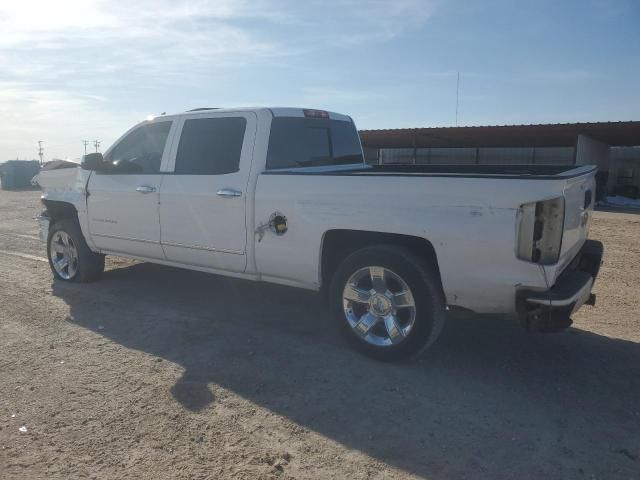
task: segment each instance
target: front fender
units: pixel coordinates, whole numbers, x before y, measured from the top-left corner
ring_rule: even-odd
[[[88,224],[87,211],[87,184],[91,173],[79,167],[55,170],[41,171],[38,175],[35,180],[41,187],[43,191],[41,198],[42,202],[49,208],[54,204],[70,205],[75,210],[80,227],[89,248],[95,251],[95,247],[92,242]]]

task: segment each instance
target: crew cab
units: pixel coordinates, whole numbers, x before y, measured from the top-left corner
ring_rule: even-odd
[[[234,109],[204,109],[157,117],[134,126],[103,154],[86,155],[80,167],[40,172],[37,181],[43,189],[42,201],[47,209],[39,219],[53,275],[60,281],[83,282],[98,279],[104,268],[104,255],[114,255],[256,281],[263,281],[324,292],[334,316],[351,344],[370,355],[389,360],[417,355],[434,342],[444,325],[447,309],[460,308],[482,313],[513,315],[531,330],[558,330],[571,325],[570,314],[596,298],[590,293],[602,259],[602,243],[587,239],[595,196],[595,166],[572,167],[535,165],[465,166],[443,165],[374,166],[365,163],[357,129],[349,116],[324,111],[298,108],[242,108]]]

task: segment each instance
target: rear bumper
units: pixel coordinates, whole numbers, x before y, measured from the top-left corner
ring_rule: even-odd
[[[590,292],[597,277],[603,257],[603,243],[593,240],[587,240],[579,252],[559,277],[553,287],[545,291],[523,290],[519,291],[517,301],[520,319],[528,329],[542,331],[550,331],[559,330],[570,326],[572,322],[570,316],[584,304],[595,304],[595,296]]]

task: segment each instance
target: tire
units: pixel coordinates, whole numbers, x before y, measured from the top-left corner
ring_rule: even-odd
[[[433,265],[404,248],[388,245],[378,245],[364,248],[352,253],[339,265],[331,281],[329,295],[330,306],[342,332],[353,347],[370,356],[383,361],[395,361],[418,356],[434,343],[441,331],[444,324],[446,306],[439,278]]]
[[[76,220],[70,219],[65,219],[57,222],[50,228],[47,241],[47,255],[50,267],[55,277],[60,280],[74,282],[89,282],[97,280],[104,271],[104,255],[92,252],[88,247]],[[58,262],[64,258],[68,259],[66,268],[55,267],[54,262]]]

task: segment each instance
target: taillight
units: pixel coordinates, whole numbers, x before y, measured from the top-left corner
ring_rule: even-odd
[[[560,255],[564,224],[564,196],[548,200],[525,204],[520,207],[518,236],[517,255],[521,259],[545,265],[557,263]]]

